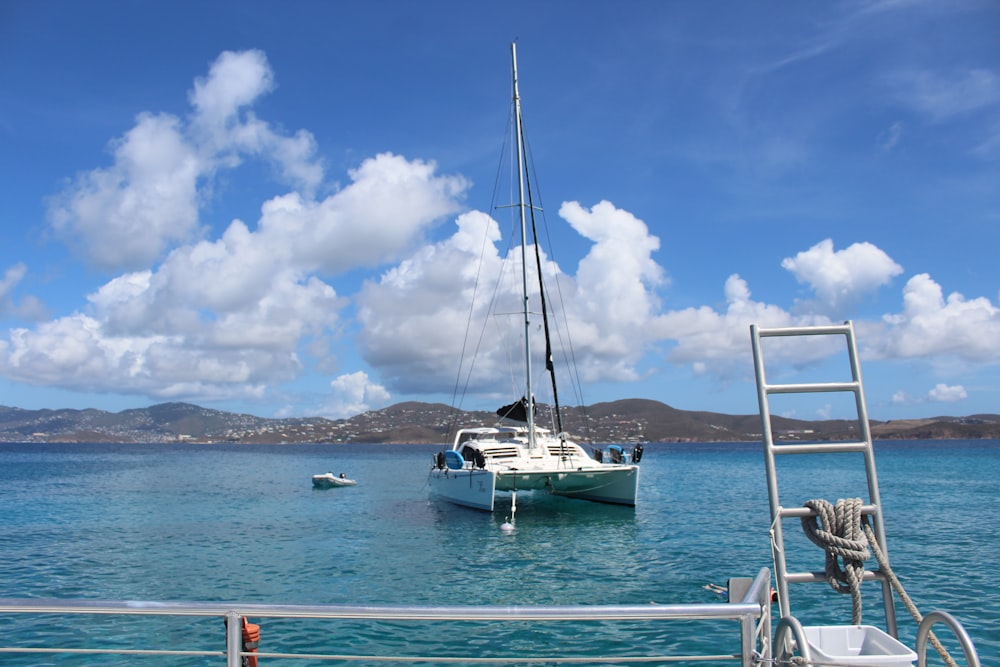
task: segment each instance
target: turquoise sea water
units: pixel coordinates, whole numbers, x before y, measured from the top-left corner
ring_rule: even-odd
[[[648,445],[643,459],[637,508],[612,507],[547,496],[519,495],[515,532],[500,532],[504,511],[491,515],[430,501],[425,481],[435,446],[44,445],[0,445],[0,597],[82,598],[112,600],[226,601],[316,604],[623,604],[714,602],[720,599],[703,586],[771,567],[764,465],[759,444]],[[921,610],[946,609],[963,621],[977,645],[984,665],[1000,663],[1000,569],[996,474],[1000,467],[1000,441],[877,442],[876,455],[892,565]],[[639,644],[666,651],[679,639],[640,625],[591,630],[557,625],[505,628],[499,635],[478,635],[484,656],[512,649],[522,655],[573,644],[570,653],[602,655]],[[401,624],[345,625],[342,636],[314,636],[305,622],[273,621],[263,629],[264,642],[281,632],[287,642],[279,650],[375,652],[403,644],[411,654],[426,654],[454,640],[432,630]],[[811,498],[866,497],[860,457],[839,454],[779,463],[784,505],[798,505]],[[0,619],[3,643],[39,645],[56,637],[85,645],[88,631],[129,643],[129,623],[70,629],[56,619]],[[815,584],[792,586],[793,612],[809,624],[850,623],[850,598]],[[785,523],[790,570],[822,570],[823,552],[806,541],[795,524]],[[314,491],[309,477],[328,470],[358,479],[358,487]],[[882,625],[878,586],[867,585],[864,623]],[[0,664],[85,664],[76,659],[40,661],[0,654]],[[912,646],[915,624],[898,604],[901,637]],[[201,622],[163,631],[197,636],[208,631]],[[219,664],[204,658],[155,664]],[[86,664],[133,664],[120,658]]]

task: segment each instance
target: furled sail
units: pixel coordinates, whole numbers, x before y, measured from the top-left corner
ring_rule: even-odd
[[[528,419],[527,411],[528,407],[528,403],[526,398],[522,396],[519,400],[504,406],[495,411],[500,418],[527,423]]]

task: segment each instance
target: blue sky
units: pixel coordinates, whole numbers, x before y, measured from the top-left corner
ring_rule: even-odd
[[[586,403],[634,397],[654,398],[678,408],[743,414],[757,412],[748,327],[855,321],[871,417],[879,419],[1000,412],[1000,7],[991,2],[524,2],[37,2],[2,0],[0,9],[0,405],[118,410],[175,400],[266,416],[347,416],[404,400],[451,401],[483,238],[486,265],[507,265],[507,229],[490,205],[510,99],[509,42],[517,40],[525,125],[555,246],[545,268],[560,284]],[[478,368],[462,407],[494,407],[517,392],[495,349]],[[826,363],[814,353],[781,359],[782,373],[814,372]],[[804,418],[843,416],[838,406],[787,411]]]

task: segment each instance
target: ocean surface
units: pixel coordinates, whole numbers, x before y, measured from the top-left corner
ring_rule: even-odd
[[[436,447],[380,445],[119,445],[0,444],[0,597],[324,604],[626,604],[716,602],[722,599],[704,587],[772,567],[764,465],[759,443],[734,444],[656,444],[645,446],[637,508],[612,507],[542,495],[518,494],[515,532],[501,532],[507,506],[492,515],[429,500],[426,478]],[[891,564],[921,611],[947,610],[961,620],[977,644],[983,665],[1000,664],[1000,539],[997,474],[1000,469],[1000,441],[911,441],[875,443]],[[309,621],[267,620],[262,629],[262,651],[376,653],[404,646],[406,654],[425,655],[458,647],[485,655],[534,655],[560,648],[573,656],[672,651],[695,634],[704,645],[690,651],[735,651],[737,628],[726,628],[725,640],[694,624],[666,629],[632,622],[614,626],[559,623],[441,629],[404,623],[345,623],[337,632],[311,630]],[[779,458],[782,504],[793,507],[813,498],[867,497],[860,454]],[[104,618],[88,621],[0,616],[0,645],[42,645],[54,641],[84,646],[93,633],[126,646],[135,640],[149,647],[149,626]],[[850,596],[837,594],[825,584],[792,585],[792,611],[808,625],[851,622]],[[0,654],[1,665],[197,665],[224,664],[217,658],[80,658]],[[217,619],[156,623],[163,647],[220,649]],[[823,552],[808,542],[795,522],[784,523],[790,571],[823,570]],[[310,475],[330,471],[359,480],[357,487],[313,490]],[[864,624],[882,625],[880,588],[866,583]],[[912,647],[916,625],[897,603],[901,639]],[[261,665],[311,663],[270,660]]]

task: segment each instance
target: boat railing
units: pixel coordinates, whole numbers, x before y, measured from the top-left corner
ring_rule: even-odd
[[[743,667],[750,667],[771,656],[770,571],[763,567],[755,578],[733,579],[729,581],[729,602],[695,604],[484,606],[327,605],[289,605],[249,603],[106,601],[43,599],[0,599],[0,624],[9,627],[1,641],[0,654],[40,655],[139,656],[179,656],[225,659],[226,667],[240,667],[245,657],[258,658],[264,666],[272,660],[339,661],[350,663],[465,664],[588,664],[600,664],[738,661]],[[544,646],[529,656],[508,655],[493,657],[478,655],[404,655],[405,647],[394,646],[379,654],[303,653],[268,651],[268,644],[279,647],[284,643],[269,630],[268,621],[277,619],[361,620],[379,622],[415,621],[428,622],[521,622],[640,621],[652,624],[697,621],[735,622],[733,648],[739,632],[738,652],[710,654],[658,655],[637,654],[601,656],[549,655]],[[126,643],[121,637],[86,637],[85,646],[29,646],[10,629],[12,615],[30,615],[51,623],[52,617],[69,625],[78,623],[81,616],[108,615],[120,616],[213,617],[219,618],[219,650],[162,647],[165,639],[155,632],[142,636],[162,646],[121,646]],[[261,626],[261,642],[256,651],[244,650],[241,621],[246,616]],[[166,643],[183,645],[183,640],[176,637]],[[680,641],[670,643],[679,650],[686,650]],[[323,645],[321,637],[310,644]],[[688,632],[677,632],[678,639]]]

